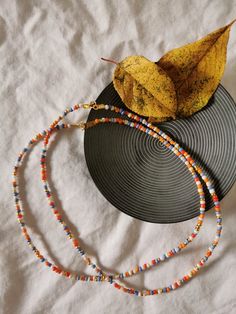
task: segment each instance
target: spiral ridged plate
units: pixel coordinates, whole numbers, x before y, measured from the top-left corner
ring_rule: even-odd
[[[105,123],[85,130],[84,147],[86,162],[92,178],[100,191],[110,203],[123,212],[131,216],[144,221],[156,223],[173,223],[188,220],[199,215],[199,198],[196,186],[192,177],[186,166],[171,152],[164,147],[158,140],[138,130],[125,125],[120,125],[112,123]],[[220,85],[205,108],[188,118],[161,123],[157,125],[177,142],[205,169],[213,183],[220,199],[224,197],[236,180],[236,106],[233,100],[224,87]],[[111,82],[97,98],[97,103],[106,103],[127,109],[114,88]],[[102,117],[121,117],[116,113],[105,110],[93,110],[89,112],[88,121]],[[214,206],[207,193],[207,210]]]

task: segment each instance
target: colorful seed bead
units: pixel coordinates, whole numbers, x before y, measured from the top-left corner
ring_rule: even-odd
[[[45,161],[43,164],[43,170],[45,174],[45,176],[47,175],[46,160],[47,145],[48,145],[51,134],[51,132],[50,132],[45,136],[44,146],[42,151],[41,160],[44,159]],[[160,262],[165,260],[165,259],[170,257],[179,252],[183,249],[187,247],[188,243],[192,242],[193,238],[190,236],[185,240],[185,244],[183,244],[179,245],[179,249],[180,250],[176,251],[173,250],[173,254],[169,255],[165,254],[161,257],[156,259]],[[129,121],[117,118],[99,118],[101,119],[96,119],[97,123],[112,122],[122,124],[120,123],[127,124]],[[121,273],[123,278],[132,276],[135,272],[134,273],[134,269],[130,270],[132,271],[126,271],[128,272]],[[49,192],[49,185],[47,182],[47,186],[46,195],[48,198],[49,204],[50,206],[51,202],[51,192]],[[147,265],[145,263],[141,269],[145,270],[155,265],[151,264],[151,266],[148,262]],[[198,224],[197,224],[194,230],[196,236],[199,230],[200,229]],[[57,215],[57,220],[62,223],[65,224],[60,214],[59,218],[59,220]],[[103,273],[102,272],[100,268],[96,266],[95,270],[99,273]],[[70,239],[74,239],[74,237],[70,232],[69,237]],[[120,278],[120,274],[114,276],[115,279]],[[168,143],[166,140],[166,147],[170,148],[170,144],[168,147]],[[129,125],[134,128],[134,124],[130,123]],[[86,260],[86,255],[83,254],[85,253],[81,253],[84,257]],[[196,180],[197,178],[196,173],[195,178],[196,182],[201,182]],[[192,173],[195,173],[194,169],[191,167],[192,169]],[[42,179],[45,185],[46,180],[43,180],[44,176]],[[201,199],[200,202],[205,202],[205,200]],[[142,125],[143,131],[145,131],[145,129]],[[48,196],[48,193],[50,193],[50,199]],[[181,149],[182,150],[182,154],[186,153]],[[91,126],[91,120],[89,126],[90,128]],[[184,160],[185,161],[184,157],[180,157]]]
[[[143,118],[117,107],[103,104],[77,104],[73,107],[65,110],[62,116],[60,116],[52,123],[48,129],[36,135],[23,150],[19,155],[15,166],[13,170],[13,178],[12,182],[17,218],[22,230],[22,234],[38,259],[53,271],[65,277],[83,281],[109,282],[114,287],[126,293],[132,294],[136,296],[145,296],[157,294],[167,293],[178,288],[191,279],[205,264],[218,244],[222,229],[222,219],[219,201],[214,189],[213,185],[208,178],[206,173],[196,163],[187,152],[176,143],[166,134],[158,128],[149,123]],[[46,155],[47,149],[51,134],[55,131],[72,127],[74,125],[64,124],[59,124],[63,118],[72,112],[81,108],[88,109],[90,108],[112,110],[138,122],[131,122],[125,119],[115,118],[101,118],[91,122],[84,124],[84,127],[92,127],[100,123],[116,123],[137,128],[162,142],[164,146],[173,152],[188,168],[196,184],[200,199],[200,213],[195,227],[192,233],[182,242],[176,247],[156,259],[152,259],[150,263],[145,263],[142,267],[138,265],[129,271],[118,274],[108,274],[99,267],[87,256],[85,252],[79,245],[79,240],[75,238],[71,231],[64,221],[61,213],[56,207],[47,179]],[[34,144],[43,139],[43,148],[40,162],[42,170],[41,177],[49,204],[57,220],[63,227],[63,229],[75,248],[80,254],[85,262],[94,269],[100,275],[96,276],[72,273],[65,270],[47,260],[36,247],[33,243],[26,226],[24,219],[24,213],[19,195],[18,172],[23,160]],[[178,253],[190,243],[196,236],[201,228],[205,213],[205,197],[201,183],[197,176],[197,172],[205,183],[212,197],[215,207],[215,212],[217,220],[217,228],[215,238],[207,250],[203,258],[184,276],[170,285],[165,287],[152,290],[147,289],[141,290],[136,290],[133,288],[129,288],[119,283],[114,279],[122,279],[146,270],[173,256]]]

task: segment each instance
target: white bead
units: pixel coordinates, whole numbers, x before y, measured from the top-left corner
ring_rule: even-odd
[[[165,254],[163,254],[160,258],[161,261],[164,261],[165,259]]]

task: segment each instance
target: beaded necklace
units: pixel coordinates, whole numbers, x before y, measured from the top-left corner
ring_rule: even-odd
[[[38,259],[53,271],[68,278],[81,281],[104,282],[108,282],[114,287],[124,292],[138,296],[145,296],[170,292],[178,288],[195,276],[207,261],[218,244],[222,229],[222,220],[220,206],[215,190],[207,175],[197,163],[192,159],[190,155],[166,134],[158,128],[139,116],[120,108],[113,106],[92,102],[89,104],[78,104],[68,109],[51,124],[49,128],[38,134],[30,140],[28,144],[19,155],[13,173],[13,181],[12,181],[17,218],[21,227],[22,232],[28,244],[31,248]],[[46,162],[48,145],[52,133],[56,131],[73,127],[77,127],[83,129],[95,126],[101,123],[116,123],[136,128],[159,140],[164,146],[175,154],[187,167],[195,181],[200,199],[200,211],[197,222],[192,233],[182,242],[177,246],[166,253],[141,266],[139,265],[129,271],[117,274],[108,274],[93,262],[87,255],[79,243],[79,239],[75,237],[65,222],[58,208],[56,207],[51,190],[48,183]],[[43,147],[41,157],[41,177],[48,202],[58,222],[62,225],[64,230],[68,237],[72,242],[74,247],[81,256],[86,264],[96,271],[99,275],[90,275],[73,273],[61,268],[44,257],[34,244],[27,230],[27,226],[24,217],[24,211],[21,204],[18,179],[19,170],[26,155],[30,150],[34,144],[43,139]],[[198,174],[205,183],[214,203],[217,226],[216,234],[214,239],[205,254],[193,268],[184,276],[170,285],[152,290],[148,289],[139,290],[127,287],[119,282],[123,279],[146,270],[168,259],[187,247],[197,235],[202,225],[205,215],[205,197],[202,185]],[[113,111],[134,121],[134,123],[126,119],[118,118],[109,118],[105,117],[84,123],[74,124],[59,123],[71,112],[76,111],[81,108],[98,110],[103,109]]]

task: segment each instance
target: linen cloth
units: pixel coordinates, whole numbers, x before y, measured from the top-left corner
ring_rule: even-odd
[[[153,61],[158,60],[167,51],[198,39],[236,18],[236,0],[166,1],[78,1],[74,0],[16,1],[0,0],[0,94],[1,112],[0,117],[1,195],[0,262],[0,313],[8,314],[35,313],[188,313],[236,313],[236,237],[235,233],[236,217],[235,207],[236,195],[235,185],[221,203],[223,210],[223,232],[221,241],[212,258],[193,280],[173,293],[144,297],[136,297],[115,289],[108,283],[73,282],[52,272],[37,260],[21,235],[16,218],[11,187],[11,173],[18,153],[36,133],[46,128],[67,107],[76,103],[94,100],[112,79],[114,65],[101,61],[101,56],[120,61],[128,55],[143,55]],[[169,225],[162,225],[143,222],[128,216],[114,208],[97,189],[87,169],[83,150],[83,133],[79,130],[68,130],[60,133],[50,147],[50,175],[58,206],[62,208],[75,234],[80,236],[82,246],[95,261],[107,271],[121,272],[159,256],[186,238],[194,226],[196,219]],[[91,269],[85,266],[49,210],[40,181],[39,158],[41,143],[33,149],[28,159],[20,182],[26,217],[33,240],[48,258],[70,270],[92,274]],[[128,279],[124,282],[138,289],[159,287],[168,285],[188,272],[204,253],[214,236],[216,224],[213,210],[206,214],[206,220],[199,235],[189,247],[178,256],[152,269]],[[233,25],[229,42],[227,64],[222,83],[236,101],[236,27]],[[87,118],[88,110],[67,117],[69,122]]]

